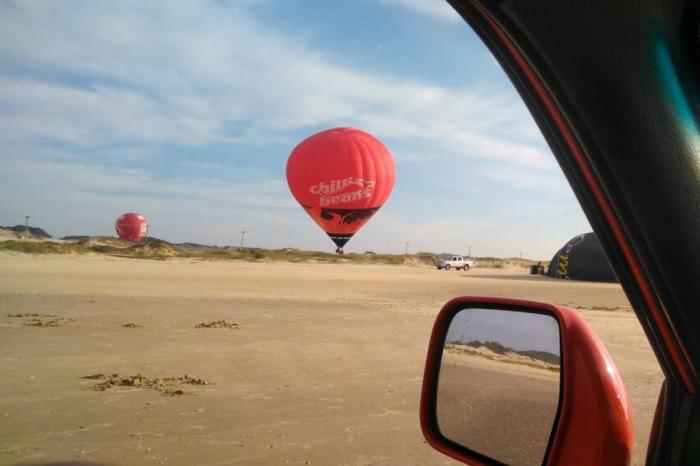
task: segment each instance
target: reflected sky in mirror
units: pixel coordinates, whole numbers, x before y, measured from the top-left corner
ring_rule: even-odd
[[[548,315],[489,309],[469,308],[458,312],[451,324],[447,333],[446,343],[468,343],[474,341],[495,341],[509,348],[519,351],[544,351],[560,357],[559,327],[556,319]],[[557,338],[552,338],[553,334]]]

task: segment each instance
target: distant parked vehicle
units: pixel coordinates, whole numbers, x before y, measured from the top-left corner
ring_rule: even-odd
[[[468,259],[462,256],[456,255],[444,255],[439,257],[436,265],[439,270],[449,270],[452,268],[458,269],[469,270],[474,264],[473,260]]]

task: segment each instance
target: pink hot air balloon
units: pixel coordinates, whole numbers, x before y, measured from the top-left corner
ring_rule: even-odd
[[[142,240],[147,236],[149,224],[143,215],[133,212],[122,214],[115,222],[115,228],[119,238],[126,241],[135,242]]]
[[[352,128],[334,128],[310,136],[295,147],[289,157],[286,171],[289,187],[294,197],[312,218],[328,235],[338,247],[339,253],[345,244],[379,209],[389,197],[395,181],[395,163],[388,149],[375,137],[361,130]]]

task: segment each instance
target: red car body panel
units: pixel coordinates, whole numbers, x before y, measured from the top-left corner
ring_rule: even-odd
[[[441,310],[434,324],[427,355],[422,390],[420,409],[421,427],[425,438],[432,447],[443,453],[468,464],[477,466],[493,464],[488,458],[460,446],[448,440],[440,433],[435,411],[440,363],[446,333],[453,317],[461,309],[486,305],[520,309],[549,314],[559,322],[562,354],[562,374],[559,411],[553,428],[546,464],[551,465],[588,465],[615,466],[628,465],[631,459],[633,443],[632,417],[627,397],[621,377],[610,355],[593,331],[575,311],[560,306],[514,299],[486,297],[459,297],[448,302]]]

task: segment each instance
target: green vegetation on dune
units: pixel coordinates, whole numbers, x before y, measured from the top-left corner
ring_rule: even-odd
[[[16,252],[32,254],[96,254],[137,259],[166,260],[172,258],[186,258],[211,261],[224,260],[228,261],[314,263],[345,263],[434,266],[437,255],[425,252],[407,255],[381,254],[368,251],[364,253],[349,253],[342,255],[319,251],[308,251],[291,248],[277,249],[222,247],[208,246],[189,243],[175,244],[155,238],[150,238],[137,243],[129,243],[113,237],[95,237],[79,236],[59,241],[15,240],[0,241],[0,251]],[[476,258],[477,266],[483,268],[500,268],[513,266],[527,268],[535,262],[524,259],[502,259],[490,258]]]
[[[533,265],[537,264],[538,262],[544,264],[545,266],[549,264],[549,261],[537,261],[524,258],[512,257],[507,258],[485,257],[479,257],[478,262],[479,266],[483,268],[493,268],[500,269],[513,267],[530,269],[528,268]]]
[[[203,260],[220,260],[274,262],[310,262],[333,263],[391,264],[398,265],[408,264],[419,265],[434,265],[434,256],[428,254],[410,255],[400,255],[365,253],[351,253],[340,256],[330,253],[315,251],[306,251],[289,248],[274,250],[258,248],[249,248],[183,247],[153,238],[137,243],[128,243],[118,239],[106,237],[88,237],[73,241],[33,241],[11,240],[0,242],[0,250],[33,254],[100,254],[119,257],[162,260],[173,258],[187,258]]]
[[[304,262],[339,263],[368,263],[401,265],[402,264],[427,264],[432,265],[435,261],[430,257],[407,256],[399,255],[351,253],[340,256],[330,253],[315,251],[308,251],[293,249],[283,249],[273,250],[258,248],[230,249],[223,249],[192,251],[179,250],[179,257],[188,257],[206,260],[227,260],[287,262],[299,263]]]
[[[75,243],[66,243],[30,241],[16,240],[0,241],[0,250],[10,251],[34,254],[59,254],[82,253],[88,252],[79,245]]]
[[[560,357],[554,354],[544,351],[530,350],[520,351],[504,346],[499,343],[490,341],[482,342],[476,340],[467,343],[459,342],[451,342],[445,344],[444,349],[447,353],[458,354],[473,356],[502,363],[521,365],[554,372],[560,372]],[[489,352],[481,352],[477,350],[484,347]],[[523,357],[526,359],[518,359],[517,356]]]

